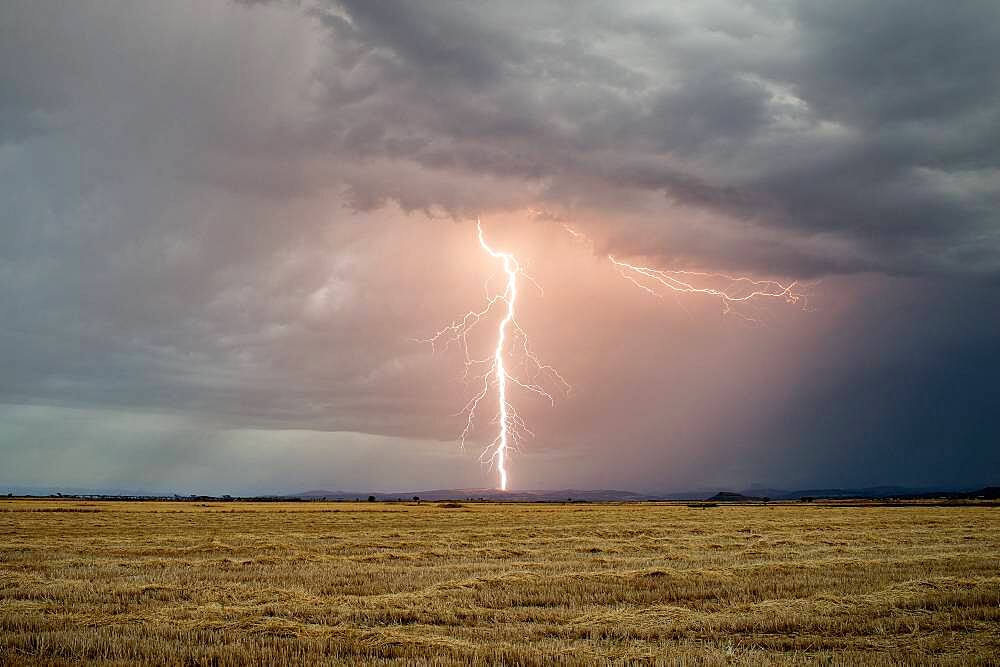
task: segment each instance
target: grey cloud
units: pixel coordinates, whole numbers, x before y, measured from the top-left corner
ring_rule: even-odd
[[[328,22],[336,41],[343,38],[362,51],[380,85],[361,105],[365,120],[346,130],[346,145],[360,152],[413,161],[448,180],[457,170],[545,185],[551,196],[545,203],[559,208],[597,180],[620,186],[606,193],[617,209],[629,208],[633,188],[657,190],[682,203],[797,235],[835,234],[870,255],[869,268],[896,273],[996,271],[996,188],[975,192],[933,190],[918,181],[923,169],[995,181],[998,115],[996,47],[1000,40],[995,4],[968,2],[955,9],[938,3],[872,6],[856,3],[796,3],[777,13],[764,7],[717,5],[710,11],[663,17],[604,39],[640,14],[624,8],[617,17],[587,4],[523,11],[515,17],[507,6],[485,5],[459,10],[449,3],[426,3],[395,12],[382,3],[338,3],[342,16]],[[376,178],[354,186],[361,203],[383,201]],[[961,249],[973,243],[989,245],[971,263]],[[825,269],[838,272],[853,263],[831,255]],[[378,49],[393,55],[378,65]],[[326,103],[350,115],[332,96]],[[663,251],[651,243],[647,255]]]
[[[33,113],[84,112],[90,117],[77,134],[101,158],[110,148],[140,161],[156,150],[158,169],[245,192],[280,198],[344,184],[353,207],[370,210],[394,199],[410,210],[443,209],[459,216],[505,204],[483,194],[500,181],[512,207],[535,202],[561,209],[584,197],[594,206],[595,181],[603,192],[606,229],[594,228],[594,235],[613,238],[627,222],[611,214],[633,206],[636,189],[665,192],[671,200],[798,236],[836,235],[868,258],[865,262],[830,254],[799,266],[795,255],[769,257],[781,271],[844,271],[854,267],[895,272],[991,270],[995,267],[995,191],[927,190],[918,177],[928,167],[947,177],[991,178],[997,143],[994,68],[986,67],[995,30],[990,3],[964,3],[959,11],[924,3],[918,10],[850,4],[752,5],[610,10],[599,3],[518,8],[488,3],[468,6],[431,2],[399,8],[380,3],[254,5],[242,12],[215,11],[217,32],[195,31],[190,54],[179,54],[168,39],[152,39],[159,25],[116,3],[91,3],[32,11],[30,2],[12,4],[11,35],[34,35],[35,43],[7,39],[14,82],[2,99],[30,103]],[[712,255],[692,243],[689,254],[718,263],[746,260],[743,245]],[[941,248],[964,258],[971,243],[979,248],[974,262],[941,260]],[[318,40],[308,16],[316,17],[331,33],[327,42]],[[655,235],[633,252],[663,254]],[[167,38],[191,26],[170,19]],[[927,103],[893,102],[900,91]],[[289,43],[313,45],[296,56]],[[241,46],[250,34],[267,39]],[[935,246],[938,258],[928,259],[927,244]],[[880,117],[880,109],[902,109]]]
[[[2,99],[22,110],[7,112],[9,135],[43,131],[47,119],[71,118],[85,147],[132,162],[155,151],[159,169],[231,189],[279,199],[344,187],[351,207],[371,211],[393,200],[409,210],[440,211],[463,218],[483,210],[535,206],[571,214],[578,200],[606,209],[592,235],[609,242],[642,210],[642,191],[660,192],[668,202],[712,212],[738,228],[748,223],[802,239],[833,235],[856,256],[831,255],[800,263],[794,253],[753,269],[815,274],[863,269],[896,273],[995,273],[997,266],[996,174],[1000,132],[996,43],[1000,43],[996,4],[986,2],[894,4],[837,3],[735,4],[725,2],[668,8],[580,3],[522,7],[494,3],[460,4],[433,1],[404,6],[380,2],[254,3],[229,12],[216,5],[206,27],[171,18],[159,40],[149,19],[112,1],[32,11],[29,3],[13,3]],[[695,244],[668,252],[719,264],[744,261],[754,251],[741,245],[708,255]],[[662,255],[657,232],[633,253]],[[171,38],[187,30],[191,53],[178,53]],[[668,224],[662,211],[646,212],[649,229]],[[483,194],[499,185],[509,202]],[[992,186],[963,189],[963,180],[977,180]],[[107,49],[88,39],[104,32]],[[951,187],[933,187],[931,173]]]
[[[995,66],[1000,8],[993,2],[974,0],[945,5],[931,2],[886,2],[875,5],[860,2],[826,3],[801,3],[797,17],[806,29],[803,59],[797,85],[823,112],[877,129],[897,123],[940,122],[945,119],[959,119],[966,113],[988,110],[995,105],[1000,77]]]

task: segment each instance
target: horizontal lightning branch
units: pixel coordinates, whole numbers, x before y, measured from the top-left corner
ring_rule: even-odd
[[[748,276],[732,275],[724,273],[676,269],[661,269],[635,264],[621,260],[609,253],[607,258],[623,277],[638,288],[651,295],[662,299],[666,294],[678,295],[685,294],[714,297],[721,301],[724,313],[733,314],[748,321],[758,323],[757,319],[740,310],[736,306],[758,300],[773,299],[807,307],[808,290],[812,285],[794,281],[786,284],[776,280],[759,280]],[[564,223],[563,228],[576,240],[594,246],[586,236]]]

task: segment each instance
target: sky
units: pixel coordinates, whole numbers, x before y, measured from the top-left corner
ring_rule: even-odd
[[[502,268],[477,245],[477,217],[494,246],[515,254],[541,289],[522,278],[517,317],[535,352],[573,387],[553,404],[518,389],[511,399],[534,432],[509,463],[514,489],[611,488],[652,491],[747,487],[972,486],[1000,482],[1000,5],[992,0],[840,2],[781,0],[486,2],[354,0],[4,0],[0,19],[0,487],[98,488],[190,493],[282,493],[309,489],[394,490],[495,486],[497,477],[478,457],[496,432],[485,414],[461,449],[462,407],[476,388],[462,382],[463,354],[419,342],[480,304]],[[719,299],[701,295],[650,295],[622,278],[607,255],[647,266],[795,281],[809,289],[804,303],[764,298],[728,314]],[[469,340],[475,355],[490,354],[490,323]]]

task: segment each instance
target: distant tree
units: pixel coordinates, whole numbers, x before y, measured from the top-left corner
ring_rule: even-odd
[[[419,503],[420,501],[420,497],[418,496],[413,496],[412,500]]]
[[[374,502],[376,501],[376,497],[373,495],[369,495],[368,498],[368,502]]]
[[[771,500],[770,497],[769,497],[766,496],[762,498],[763,503],[767,503]]]
[[[814,501],[815,499],[814,497],[810,496],[803,496],[800,498],[800,502],[806,503],[810,503]]]

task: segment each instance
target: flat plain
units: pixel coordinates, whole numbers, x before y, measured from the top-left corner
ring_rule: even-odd
[[[1000,507],[850,506],[817,503],[689,507],[683,504],[261,503],[112,502],[0,500],[0,664],[212,664],[637,664],[1000,664]]]

